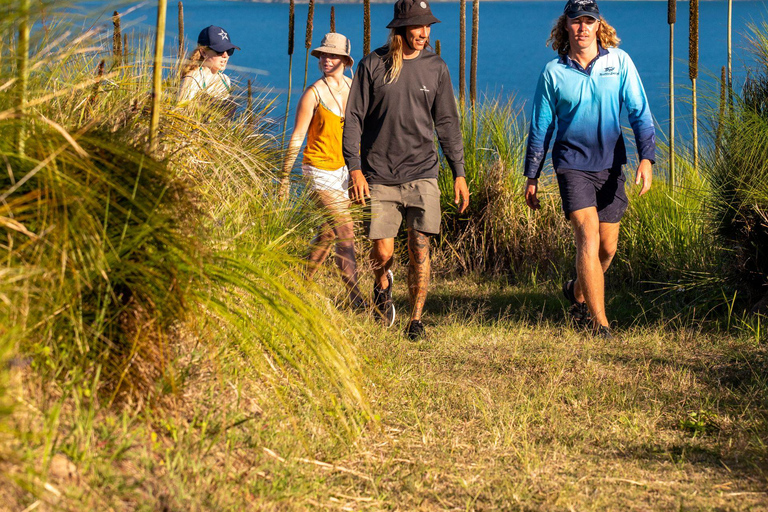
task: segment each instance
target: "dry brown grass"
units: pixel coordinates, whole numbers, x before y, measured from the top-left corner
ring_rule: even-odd
[[[562,321],[563,307],[554,287],[520,289],[493,282],[478,284],[465,279],[438,282],[429,299],[426,319],[430,338],[420,343],[407,342],[396,330],[384,332],[364,317],[352,324],[349,332],[368,359],[369,391],[382,423],[372,424],[351,446],[340,442],[314,417],[286,407],[274,392],[274,374],[262,373],[227,348],[200,344],[195,335],[180,335],[172,364],[175,385],[165,387],[165,401],[144,412],[97,410],[92,439],[78,436],[77,422],[56,424],[61,437],[54,452],[66,454],[76,466],[79,479],[44,478],[50,470],[36,462],[46,446],[21,450],[17,476],[34,489],[48,482],[64,495],[57,501],[62,510],[104,509],[141,510],[307,510],[768,510],[766,377],[768,352],[746,337],[706,334],[697,326],[639,325],[622,332],[626,343],[604,344],[570,328]],[[39,441],[52,414],[40,407],[42,412],[27,412],[19,426]],[[22,509],[33,502],[28,492],[9,496]],[[74,407],[60,416],[82,420],[87,413]],[[396,280],[396,300],[404,311],[402,279]],[[696,434],[691,413],[699,414],[702,429]],[[22,471],[25,466],[38,468],[38,476]],[[28,402],[42,404],[41,395],[31,395]]]

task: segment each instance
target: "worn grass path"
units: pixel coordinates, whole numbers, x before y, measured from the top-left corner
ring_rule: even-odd
[[[328,495],[317,503],[345,505],[351,509],[442,510],[768,510],[768,424],[768,359],[755,340],[700,333],[695,324],[674,328],[671,324],[639,325],[623,330],[624,343],[605,343],[573,330],[563,322],[563,306],[554,288],[521,290],[493,284],[475,285],[465,281],[438,281],[429,298],[429,339],[415,344],[394,333],[370,338],[371,364],[382,372],[376,403],[382,414],[382,430],[368,433],[357,444],[359,449],[336,463],[360,474],[336,473],[323,483]]]
[[[429,338],[414,344],[400,335],[404,319],[391,331],[382,331],[371,319],[360,318],[350,325],[371,376],[368,389],[380,419],[350,445],[333,442],[326,426],[299,416],[257,383],[237,357],[196,342],[180,347],[174,370],[181,377],[163,405],[148,412],[79,409],[68,400],[61,412],[40,402],[32,386],[24,391],[28,408],[18,405],[14,426],[23,436],[3,466],[18,487],[0,489],[2,502],[19,511],[41,500],[40,510],[557,510],[768,510],[768,352],[746,328],[725,336],[692,320],[650,321],[628,296],[608,306],[621,317],[623,343],[604,343],[574,330],[564,322],[564,308],[556,283],[518,289],[498,282],[477,284],[471,279],[435,280],[425,316]],[[64,454],[72,463],[71,470],[55,475],[50,453]],[[404,280],[396,282],[397,302],[405,310]],[[42,487],[47,480],[60,496]],[[22,489],[39,489],[37,497]]]

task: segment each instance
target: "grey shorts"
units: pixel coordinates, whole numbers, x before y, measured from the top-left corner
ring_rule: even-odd
[[[596,207],[600,222],[611,223],[619,223],[627,208],[628,200],[625,189],[625,179],[621,167],[614,169],[608,169],[597,172],[567,169],[557,169],[556,174],[566,220],[570,218],[570,213],[588,207]]]
[[[371,193],[369,212],[366,222],[367,237],[372,240],[394,238],[398,232],[404,215],[407,227],[428,234],[438,234],[440,230],[441,215],[440,202],[440,191],[438,186],[437,179],[421,179],[407,183],[395,185],[371,184],[369,188]]]

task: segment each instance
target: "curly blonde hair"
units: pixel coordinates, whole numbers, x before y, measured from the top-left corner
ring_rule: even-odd
[[[568,18],[564,13],[558,19],[552,29],[546,45],[549,46],[559,54],[564,55],[568,53],[570,48],[567,26]],[[600,26],[597,34],[597,38],[601,46],[604,48],[618,47],[620,40],[617,35],[616,31],[602,16],[600,19]]]

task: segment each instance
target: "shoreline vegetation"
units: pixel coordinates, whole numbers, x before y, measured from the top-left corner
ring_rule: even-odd
[[[363,4],[365,0],[311,0],[317,4],[331,4],[335,5],[344,4]],[[256,3],[290,3],[290,0],[222,0],[229,2]],[[557,3],[555,0],[483,0],[483,2],[511,2],[509,3],[523,2]],[[669,0],[604,0],[611,2],[635,2],[639,1],[646,2],[664,2]],[[460,0],[431,0],[431,3],[458,3]],[[370,0],[371,3],[382,3],[387,4],[392,3],[388,0]],[[296,0],[295,4],[308,4],[310,0]],[[725,0],[699,0],[703,2],[721,2]],[[754,0],[733,0],[731,1],[741,2],[756,1]],[[205,0],[208,1],[219,1],[217,0]]]
[[[3,59],[0,63],[0,501],[9,511],[160,510],[763,510],[768,495],[768,23],[751,27],[752,52],[734,56],[754,61],[744,88],[699,93],[699,170],[694,168],[690,139],[676,139],[674,183],[667,179],[670,146],[660,141],[653,188],[640,199],[632,188],[616,260],[606,277],[610,309],[624,342],[604,344],[566,321],[567,303],[558,290],[573,273],[572,238],[549,171],[542,175],[540,212],[529,211],[521,197],[527,124],[520,102],[486,97],[458,99],[471,204],[461,216],[452,202],[450,171],[441,163],[442,233],[432,240],[434,284],[424,314],[431,337],[413,344],[405,339],[400,326],[385,332],[372,315],[351,312],[330,263],[312,284],[303,279],[303,256],[321,215],[295,180],[289,198],[279,197],[284,125],[267,96],[236,90],[234,104],[201,101],[187,106],[176,103],[181,61],[162,61],[152,37],[124,30],[117,12],[104,30],[74,35],[67,30],[68,5],[45,6],[28,0],[0,0]],[[396,254],[395,304],[406,309],[405,253]],[[361,256],[361,289],[372,289],[370,265]],[[371,246],[361,235],[356,241],[359,255]],[[185,48],[169,49],[181,59]]]

